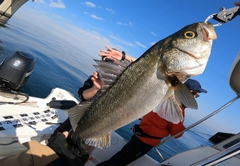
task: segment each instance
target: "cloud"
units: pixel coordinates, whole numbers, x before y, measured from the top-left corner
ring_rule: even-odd
[[[150,34],[154,35],[153,36],[157,37],[157,36],[154,32],[150,32]]]
[[[93,14],[89,15],[94,19],[103,21],[103,19],[102,18],[97,16]]]
[[[129,27],[133,27],[132,21],[131,23],[130,21],[127,23],[117,22],[118,25],[129,26]]]
[[[129,42],[127,42],[115,36],[111,35],[110,36],[111,38],[119,42],[129,46],[134,47],[134,44],[133,44]]]
[[[34,0],[34,2],[45,4],[47,3],[43,0]]]
[[[62,1],[61,0],[57,0],[57,2],[52,2],[54,1],[50,0],[50,2],[49,6],[51,7],[58,8],[62,8],[62,9],[66,8]]]
[[[59,19],[63,19],[63,17],[59,15],[54,15],[54,17]]]
[[[139,42],[135,42],[137,45],[143,48],[145,48],[147,47]]]
[[[112,14],[115,14],[114,10],[109,8],[106,8],[106,10]]]
[[[96,5],[94,3],[90,2],[86,2],[84,3],[87,7],[91,7],[96,8]]]

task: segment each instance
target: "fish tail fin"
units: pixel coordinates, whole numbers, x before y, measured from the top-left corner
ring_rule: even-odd
[[[72,127],[73,131],[76,131],[77,126],[79,121],[82,117],[86,111],[87,109],[90,105],[90,103],[83,103],[85,104],[80,104],[75,106],[69,110],[68,111],[68,115],[70,122],[70,123]]]
[[[109,134],[100,137],[94,138],[90,138],[85,140],[85,144],[96,147],[103,149],[105,149],[111,145],[111,133],[107,133]]]

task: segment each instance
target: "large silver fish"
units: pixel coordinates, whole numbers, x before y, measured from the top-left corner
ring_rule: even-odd
[[[216,34],[213,27],[210,23],[195,23],[185,27],[172,35],[158,42],[150,48],[140,57],[129,65],[119,61],[115,61],[115,63],[111,63],[95,60],[98,65],[96,66],[103,83],[103,91],[106,90],[103,94],[94,101],[89,103],[83,103],[76,106],[69,110],[68,113],[73,130],[84,140],[86,144],[101,148],[107,148],[110,144],[110,133],[115,130],[143,116],[152,110],[156,111],[164,118],[175,123],[183,120],[181,111],[178,105],[183,104],[187,107],[197,109],[197,104],[193,96],[182,82],[183,82],[191,76],[199,75],[203,72],[207,64],[210,55],[212,44],[212,40],[216,39]]]

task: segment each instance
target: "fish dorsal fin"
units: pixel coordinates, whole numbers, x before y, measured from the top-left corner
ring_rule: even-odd
[[[112,85],[115,80],[111,79],[101,78],[102,86],[101,90],[102,89],[103,90],[107,90],[110,86],[111,85]]]
[[[101,93],[102,94],[110,88],[113,83],[114,83],[117,78],[125,69],[131,62],[125,60],[125,61],[114,60],[114,62],[108,62],[94,59],[94,61],[98,64],[93,66],[96,68],[100,78],[102,82],[102,86]]]
[[[83,102],[79,104],[68,110],[68,115],[70,122],[70,123],[72,127],[73,131],[75,131],[77,127],[79,121],[82,117],[89,106],[90,106],[91,102]]]
[[[183,105],[187,108],[196,109],[198,109],[198,105],[194,97],[190,91],[183,83],[179,81],[174,87],[174,96],[179,105]]]
[[[105,149],[111,145],[111,133],[107,133],[109,134],[100,137],[94,138],[90,138],[86,140],[85,139],[85,144],[96,147],[103,149]]]
[[[155,112],[161,117],[172,123],[176,124],[183,121],[183,118],[182,111],[179,105],[174,98],[174,88],[172,87],[170,87],[167,92],[160,104],[156,106],[153,110],[153,112]]]
[[[133,62],[131,62],[127,60],[122,61],[118,60],[114,60],[114,63],[121,66],[121,67],[125,68],[131,64]]]
[[[102,72],[113,74],[115,75],[119,75],[127,66],[127,64],[122,61],[116,60],[113,61],[115,62],[109,62],[98,60],[95,59],[94,61],[98,64],[93,66],[99,71],[103,71]]]

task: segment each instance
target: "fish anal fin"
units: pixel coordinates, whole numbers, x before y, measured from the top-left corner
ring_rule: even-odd
[[[94,138],[90,138],[85,140],[85,144],[96,147],[103,149],[105,149],[111,145],[111,133],[109,133],[106,135]]]

